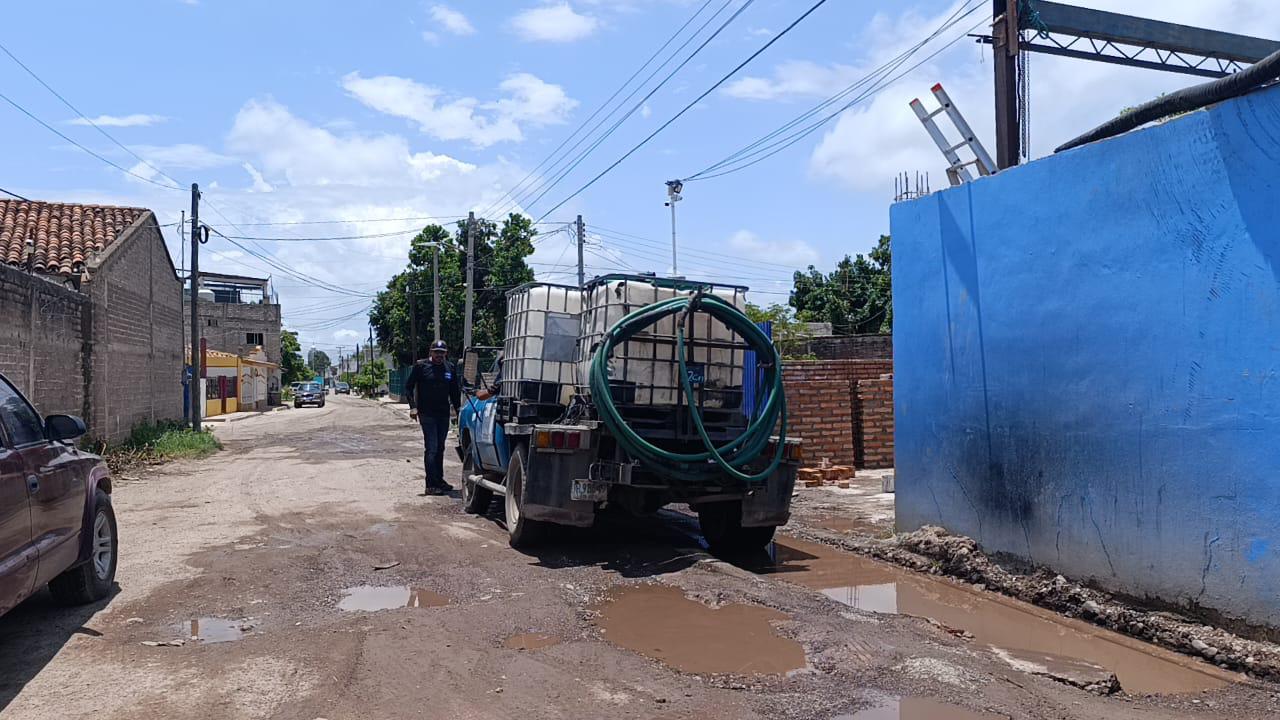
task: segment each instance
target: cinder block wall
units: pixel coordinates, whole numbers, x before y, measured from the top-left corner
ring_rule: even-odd
[[[42,415],[61,413],[82,416],[90,414],[86,399],[85,339],[91,315],[87,296],[50,280],[0,263],[0,372],[32,401]]]
[[[974,537],[988,550],[1011,553],[1107,588],[1280,627],[1280,346],[1280,90],[1273,86],[1154,126],[1052,156],[892,207],[895,370],[897,528],[907,532],[929,522]]]
[[[252,351],[254,346],[246,342],[248,333],[263,333],[263,349],[269,362],[282,364],[281,337],[281,307],[276,304],[253,304],[219,303],[204,301],[199,306],[201,337],[207,340],[207,348],[244,356]],[[184,300],[183,321],[189,323],[190,309],[189,300]]]
[[[788,403],[790,434],[805,441],[806,464],[817,464],[825,457],[835,464],[854,465],[858,462],[858,438],[860,434],[855,413],[857,383],[861,380],[871,380],[893,371],[890,360],[817,360],[813,361],[786,361],[784,365],[784,386]]]
[[[137,424],[183,418],[182,372],[184,364],[181,315],[182,305],[181,287],[153,216],[147,213],[134,230],[112,244],[92,266],[92,279],[85,287],[94,302],[91,363],[92,411],[90,434],[96,439],[114,443],[124,440]]]
[[[854,423],[858,433],[855,438],[857,467],[871,469],[886,469],[894,467],[894,449],[893,382],[892,375],[884,375],[876,379],[865,379],[857,381],[855,394]]]

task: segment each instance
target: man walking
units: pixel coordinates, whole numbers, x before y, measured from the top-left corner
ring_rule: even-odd
[[[424,437],[425,495],[437,495],[447,493],[455,489],[444,480],[443,459],[452,411],[456,412],[461,406],[461,382],[455,366],[446,360],[447,348],[445,341],[437,340],[431,345],[429,360],[417,361],[405,382],[405,393],[410,399],[410,415],[419,421]]]

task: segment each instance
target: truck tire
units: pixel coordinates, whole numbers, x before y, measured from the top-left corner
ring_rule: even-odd
[[[505,480],[506,491],[505,496],[506,523],[509,534],[509,542],[512,547],[519,549],[533,546],[540,540],[545,531],[544,523],[528,519],[520,510],[523,503],[522,492],[527,465],[526,461],[527,449],[522,445],[516,445],[512,451]]]
[[[492,491],[470,480],[471,476],[476,475],[476,466],[473,451],[473,447],[469,437],[463,439],[462,457],[461,485],[463,497],[463,508],[467,513],[482,515],[488,511],[492,500]]]
[[[49,588],[56,602],[65,605],[82,605],[100,600],[108,595],[113,587],[118,558],[118,542],[117,525],[109,494],[98,488],[95,493],[94,512],[89,528],[90,536],[89,544],[90,550],[87,561],[64,572],[49,583]]]
[[[698,507],[699,524],[705,539],[713,552],[724,554],[743,554],[755,552],[765,549],[772,540],[776,530],[776,526],[752,527],[742,527],[741,522],[741,503],[736,501],[705,504]]]

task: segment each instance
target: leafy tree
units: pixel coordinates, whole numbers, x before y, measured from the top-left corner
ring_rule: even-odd
[[[379,388],[387,382],[388,376],[386,365],[382,360],[378,359],[367,363],[363,366],[359,374],[355,375],[349,382],[352,387],[365,396],[373,396]]]
[[[867,255],[845,256],[831,273],[824,273],[811,266],[804,272],[797,271],[794,275],[790,304],[795,308],[797,319],[803,322],[828,322],[841,334],[889,333],[892,327],[891,248],[890,236],[881,236],[877,245]]]
[[[379,346],[394,356],[399,363],[408,364],[413,357],[423,358],[436,335],[432,327],[433,307],[432,243],[439,243],[439,264],[441,295],[441,335],[455,356],[461,353],[465,310],[466,222],[459,222],[453,233],[438,225],[428,225],[412,240],[405,270],[393,277],[379,294],[369,315]],[[525,259],[533,253],[533,240],[537,233],[528,217],[513,213],[499,225],[479,219],[474,225],[475,243],[473,345],[502,345],[506,316],[506,291],[535,278]],[[417,348],[412,347],[409,293],[414,294],[417,337]]]
[[[789,307],[776,303],[763,307],[748,303],[746,307],[746,313],[753,322],[772,322],[772,338],[784,356],[792,359],[805,356],[805,341],[811,336],[804,324],[796,319],[794,311]]]
[[[327,376],[331,363],[329,356],[323,351],[315,348],[309,349],[307,360],[307,366],[314,375]]]
[[[282,330],[281,336],[282,358],[282,381],[286,386],[293,382],[303,381],[311,377],[301,355],[301,350],[296,331]]]

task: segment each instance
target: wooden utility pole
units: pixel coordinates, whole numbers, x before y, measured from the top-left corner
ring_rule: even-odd
[[[199,204],[200,194],[197,183],[191,185],[191,253],[189,273],[191,308],[190,312],[191,376],[188,387],[190,402],[190,412],[192,430],[198,432],[202,430],[201,417],[201,404],[203,397],[200,384],[201,376],[200,332],[198,308],[199,302],[199,271],[198,252],[201,229],[199,223]]]
[[[463,347],[459,352],[464,353],[471,347],[473,326],[474,267],[475,263],[474,212],[469,212],[466,228],[467,252],[465,305],[464,312],[464,324]]]
[[[433,330],[434,340],[440,340],[442,336],[440,329],[440,306],[441,302],[440,291],[439,264],[439,243],[436,243],[433,248]]]
[[[992,0],[993,14],[992,42],[994,58],[994,83],[997,168],[1003,169],[1017,165],[1021,154],[1018,103],[1018,72],[1017,59],[1020,49],[1020,32],[1017,12],[1018,0]]]
[[[411,364],[416,362],[417,358],[417,329],[416,306],[416,290],[411,289],[408,293],[408,299],[410,319],[411,351]]]
[[[585,234],[585,227],[582,216],[579,214],[576,219],[577,262],[577,274],[579,287],[582,288],[585,284],[584,256]]]

